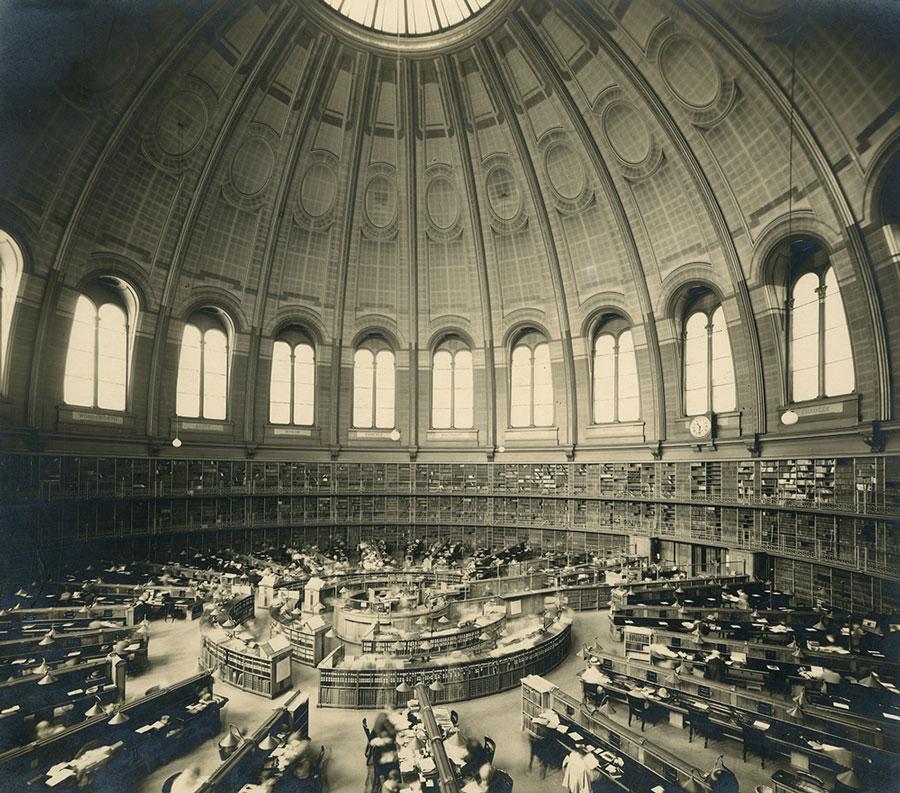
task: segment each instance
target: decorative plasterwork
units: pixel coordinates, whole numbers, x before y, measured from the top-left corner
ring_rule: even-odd
[[[444,241],[457,238],[462,234],[461,219],[463,202],[458,191],[452,168],[446,164],[438,163],[427,168],[425,172],[424,212],[426,234],[431,240]]]
[[[61,95],[79,108],[89,110],[101,108],[108,103],[119,87],[123,86],[131,76],[141,54],[140,43],[131,31],[126,30],[108,38],[105,47],[95,50],[87,57],[73,66],[69,79],[61,86]]]
[[[703,127],[711,127],[720,122],[736,103],[738,92],[734,79],[722,69],[704,45],[696,39],[676,31],[673,22],[667,18],[652,31],[647,44],[647,60],[655,64],[670,94],[687,113],[694,124]]]
[[[217,100],[214,92],[205,82],[191,77],[185,77],[181,87],[165,101],[159,101],[147,114],[149,122],[142,140],[142,151],[147,159],[165,170],[178,171],[184,160],[197,150],[199,144],[208,128],[210,118],[215,108]]]
[[[252,124],[232,157],[227,177],[222,187],[222,195],[230,204],[247,211],[254,211],[260,208],[264,200],[267,186],[271,183],[275,165],[275,151],[279,142],[278,136],[270,127],[260,124]]]
[[[525,210],[524,194],[513,164],[509,156],[504,153],[497,153],[485,158],[482,163],[485,175],[485,187],[491,227],[497,234],[509,234],[525,229],[528,220]]]
[[[362,207],[358,214],[364,234],[370,239],[385,240],[393,239],[398,234],[399,202],[399,195],[397,187],[396,169],[387,163],[376,163],[369,167],[365,185],[362,192]]]
[[[652,129],[639,111],[627,97],[622,89],[614,86],[602,91],[597,97],[593,105],[594,112],[599,119],[603,133],[610,148],[615,156],[615,160],[625,177],[633,181],[638,181],[651,175],[658,169],[664,158],[663,149]]]
[[[585,163],[565,131],[561,129],[553,129],[543,134],[538,143],[546,178],[551,188],[549,198],[559,211],[565,214],[571,214],[581,211],[593,203],[594,195]]]
[[[294,222],[303,227],[312,230],[323,230],[331,226],[334,221],[338,193],[337,178],[338,158],[332,153],[318,148],[308,154],[294,203],[292,214]]]

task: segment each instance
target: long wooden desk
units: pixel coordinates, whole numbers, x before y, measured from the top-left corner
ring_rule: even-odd
[[[773,724],[773,729],[770,737],[782,743],[785,752],[796,751],[814,756],[815,751],[807,742],[814,739],[817,743],[848,747],[861,756],[870,758],[876,764],[892,767],[900,761],[900,737],[897,730],[855,715],[809,705],[804,706],[804,719],[800,722],[789,711],[796,704],[790,700],[777,699],[758,692],[743,691],[733,686],[682,674],[637,660],[611,657],[598,651],[590,651],[600,671],[617,679],[622,679],[632,686],[646,685],[663,687],[671,694],[668,699],[648,696],[652,705],[684,714],[687,706],[699,703],[709,709],[711,716],[718,716],[720,726],[727,727],[734,733],[740,731],[731,718],[738,713],[744,722],[760,720]],[[614,685],[603,689],[624,698],[627,691],[623,686]]]
[[[546,711],[553,711],[567,728],[567,735],[573,728],[589,740],[581,742],[600,746],[605,751],[624,757],[623,776],[618,785],[634,793],[639,793],[660,786],[667,793],[677,793],[696,769],[689,763],[652,742],[647,736],[613,720],[595,708],[579,701],[539,676],[530,676],[522,679],[522,705],[523,729],[529,729],[532,718]],[[696,780],[700,790],[710,790],[705,782]]]
[[[217,695],[201,704],[200,697],[202,690],[212,690],[213,681],[210,674],[198,674],[178,684],[132,702],[119,708],[128,721],[117,725],[109,725],[110,715],[106,713],[88,719],[48,738],[0,753],[0,773],[4,793],[31,793],[46,787],[47,772],[58,764],[70,761],[89,744],[115,747],[108,764],[96,770],[105,776],[103,784],[98,784],[99,789],[126,790],[136,780],[173,758],[193,748],[197,742],[207,739],[218,733],[220,727],[219,712],[228,699]],[[170,715],[171,720],[164,729],[159,726],[160,714]]]
[[[298,690],[283,705],[275,709],[260,725],[208,778],[194,793],[234,793],[248,783],[252,783],[259,775],[263,767],[270,758],[274,749],[265,750],[258,745],[268,737],[299,731],[302,738],[308,738],[309,714],[309,696]]]

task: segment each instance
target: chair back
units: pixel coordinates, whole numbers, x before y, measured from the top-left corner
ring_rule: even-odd
[[[484,746],[486,758],[486,762],[493,764],[496,747],[496,742],[491,738],[485,735],[484,742]]]

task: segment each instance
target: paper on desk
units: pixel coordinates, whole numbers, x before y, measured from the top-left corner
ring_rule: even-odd
[[[574,742],[579,742],[583,740],[583,736],[577,732],[573,731],[567,734]]]

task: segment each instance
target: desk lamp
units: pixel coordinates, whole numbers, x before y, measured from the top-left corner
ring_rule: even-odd
[[[50,668],[45,659],[42,657],[42,663],[33,670],[33,674],[43,676],[50,672]]]
[[[125,723],[130,719],[127,715],[121,712],[121,710],[116,710],[115,714],[112,717],[107,723],[110,725],[115,726],[120,725]]]
[[[92,718],[100,715],[104,713],[104,711],[101,705],[101,701],[99,697],[95,697],[95,702],[85,713],[86,718]]]
[[[58,682],[58,678],[54,675],[53,675],[52,671],[49,671],[41,677],[37,684],[42,686],[47,685],[53,684]]]
[[[428,689],[432,692],[436,693],[444,691],[445,687],[443,683],[439,680],[435,679],[429,684]]]
[[[281,744],[273,735],[269,734],[263,740],[258,743],[258,748],[264,751],[270,752],[277,748]]]

